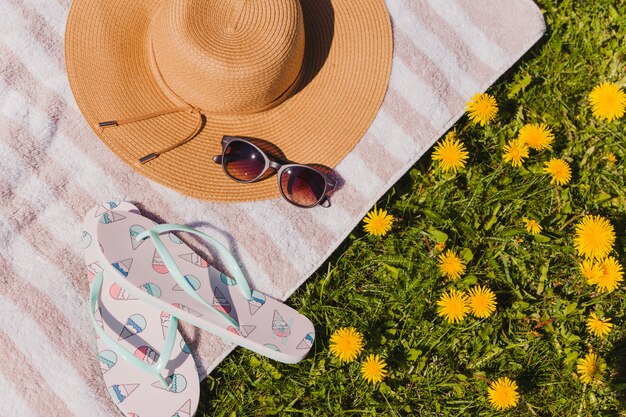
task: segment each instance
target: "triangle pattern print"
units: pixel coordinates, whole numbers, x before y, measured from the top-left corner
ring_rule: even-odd
[[[147,324],[145,318],[140,314],[133,314],[128,318],[126,323],[122,329],[119,336],[119,340],[127,339],[127,338],[140,333],[145,329]]]
[[[231,305],[221,292],[218,287],[215,287],[214,298],[212,303],[213,307],[222,312],[228,315],[232,309]]]
[[[275,335],[282,338],[290,336],[291,331],[290,327],[277,310],[274,310],[274,314],[272,324],[272,329]]]
[[[126,219],[126,217],[116,212],[113,212],[110,211],[103,213],[99,221],[104,224],[108,224],[112,223]]]
[[[116,404],[120,404],[134,392],[139,386],[139,384],[117,384],[109,387],[108,391],[111,397]]]
[[[186,261],[191,263],[201,268],[208,268],[209,265],[208,262],[203,259],[195,253],[187,253],[189,254],[185,254],[179,255],[179,257]]]
[[[249,302],[249,310],[251,315],[253,315],[266,303],[266,299],[265,295],[255,290],[253,290],[251,296],[252,299]]]
[[[160,381],[157,381],[151,384],[153,387],[175,393],[179,393],[184,391],[187,385],[187,381],[185,377],[181,374],[173,374],[169,376],[164,380],[168,383],[168,388],[163,388]]]
[[[250,325],[243,325],[238,329],[234,328],[236,327],[230,326],[226,329],[234,334],[236,334],[246,338],[256,329],[256,326]]]
[[[191,417],[191,400],[187,400],[176,412],[172,417]]]
[[[129,272],[132,265],[133,259],[130,258],[119,261],[111,263],[113,267],[125,277],[128,277]]]
[[[314,333],[308,333],[303,339],[297,346],[297,349],[303,349],[308,350],[313,346],[314,340]]]
[[[129,232],[131,243],[133,250],[135,250],[146,240],[136,240],[136,236],[145,231],[146,230],[143,226],[139,225],[134,225],[130,227]]]

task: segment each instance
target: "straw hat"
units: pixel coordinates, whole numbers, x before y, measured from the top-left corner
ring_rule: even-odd
[[[292,162],[321,164],[332,168],[346,156],[370,126],[383,100],[390,74],[392,51],[392,30],[384,0],[186,0],[73,0],[68,19],[65,38],[66,65],[70,85],[82,113],[104,143],[124,161],[149,178],[188,195],[207,200],[222,201],[255,200],[279,196],[276,180],[272,178],[252,184],[240,184],[229,179],[211,157],[221,153],[220,139],[225,135],[256,137],[274,143]],[[139,159],[162,150],[160,156],[143,163]]]

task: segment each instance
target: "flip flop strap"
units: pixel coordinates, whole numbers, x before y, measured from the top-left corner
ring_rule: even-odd
[[[179,286],[192,298],[220,316],[237,329],[240,327],[238,322],[229,315],[218,310],[200,296],[189,282],[184,277],[173,258],[162,242],[159,236],[161,234],[174,231],[191,233],[202,238],[217,249],[219,254],[223,259],[238,285],[244,297],[249,301],[252,299],[252,293],[244,274],[233,255],[219,242],[206,234],[196,229],[185,226],[173,224],[160,224],[137,235],[135,239],[140,241],[150,237],[157,251],[161,257],[168,270]]]
[[[93,326],[97,334],[107,345],[111,349],[117,354],[133,366],[149,374],[157,376],[163,387],[167,388],[169,384],[161,374],[170,360],[176,338],[178,325],[178,320],[175,316],[171,315],[171,322],[164,342],[164,346],[157,361],[154,365],[150,365],[141,360],[125,349],[122,345],[107,334],[97,321],[95,315],[97,307],[97,301],[101,292],[103,281],[103,272],[98,272],[95,276],[92,284],[90,288],[90,308],[89,310]]]

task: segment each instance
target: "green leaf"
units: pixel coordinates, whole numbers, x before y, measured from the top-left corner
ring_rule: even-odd
[[[460,257],[467,262],[468,262],[472,261],[473,257],[473,254],[470,248],[464,247],[459,253]]]
[[[399,275],[399,269],[395,267],[389,265],[385,263],[382,263],[383,266],[389,273],[394,279],[397,279]]]
[[[511,99],[515,97],[515,96],[526,88],[532,81],[532,77],[530,74],[526,74],[525,76],[513,84],[509,90],[509,93],[507,94],[507,98]]]
[[[446,242],[448,239],[448,235],[445,233],[431,226],[428,230],[428,234],[438,243]]]

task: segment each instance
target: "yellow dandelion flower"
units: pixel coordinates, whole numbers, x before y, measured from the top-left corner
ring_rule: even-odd
[[[586,280],[588,284],[596,284],[598,279],[600,278],[603,272],[599,264],[592,259],[587,259],[579,264],[583,276]]]
[[[551,174],[552,178],[551,183],[555,183],[559,185],[563,185],[568,183],[571,178],[571,169],[568,163],[562,159],[558,158],[553,158],[549,161],[545,162],[544,173],[547,174]]]
[[[612,319],[608,318],[604,319],[598,318],[594,311],[587,321],[586,326],[589,332],[596,336],[601,338],[609,334],[612,329],[613,324],[608,322]]]
[[[496,298],[491,289],[478,285],[469,290],[468,303],[470,311],[473,315],[479,318],[488,318],[495,311],[496,303]]]
[[[601,271],[600,275],[594,283],[595,283],[601,292],[605,291],[610,292],[614,291],[623,280],[623,272],[622,267],[614,257],[609,256],[598,263]]]
[[[517,406],[519,399],[518,387],[516,382],[506,377],[502,377],[491,383],[488,389],[488,395],[491,405],[496,409],[502,411]]]
[[[367,382],[372,383],[377,383],[382,382],[388,371],[385,368],[387,365],[385,361],[381,359],[379,355],[370,354],[363,363],[361,367],[361,375]]]
[[[588,353],[585,358],[578,359],[577,367],[577,371],[579,375],[580,379],[583,383],[590,383],[595,380],[601,381],[604,372],[606,368],[606,364],[604,360],[594,353]]]
[[[623,116],[626,108],[626,95],[618,85],[614,83],[603,82],[595,87],[589,95],[593,114],[596,118],[610,122]]]
[[[337,330],[331,335],[330,342],[330,351],[343,362],[351,362],[363,351],[363,335],[353,328],[341,328]]]
[[[445,248],[446,246],[445,242],[440,242],[435,245],[435,247],[434,247],[437,253],[441,253]]]
[[[371,235],[384,236],[391,228],[392,224],[394,220],[393,216],[388,214],[386,210],[378,209],[374,208],[372,211],[368,212],[366,216],[363,221],[365,222],[364,230]]]
[[[474,95],[467,104],[467,110],[470,120],[483,126],[493,121],[497,115],[498,109],[497,103],[494,97],[487,93],[481,94],[480,93]]]
[[[534,235],[538,234],[542,231],[542,227],[537,221],[533,219],[523,218],[523,222],[525,223],[525,227],[528,233],[532,235]]]
[[[466,267],[464,262],[455,252],[451,250],[447,250],[446,252],[439,255],[439,260],[438,267],[441,274],[455,281],[465,273]]]
[[[607,152],[606,155],[607,163],[608,161],[609,165],[614,165],[617,161],[617,159],[615,155],[611,152]]]
[[[551,130],[547,125],[542,123],[543,124],[525,124],[520,130],[518,139],[529,147],[536,150],[551,149],[551,145],[554,139],[554,136]]]
[[[460,323],[465,317],[468,314],[469,310],[468,300],[466,295],[452,288],[449,293],[444,293],[437,303],[439,307],[438,310],[438,315],[445,318],[448,323]]]
[[[469,154],[462,142],[457,139],[454,132],[450,132],[441,143],[437,144],[433,154],[432,159],[439,162],[442,172],[446,173],[449,171],[456,173],[458,169],[460,169],[464,167]]]
[[[574,241],[574,245],[578,251],[578,254],[588,258],[601,259],[607,256],[611,250],[615,240],[615,233],[612,224],[606,219],[600,216],[586,215],[576,226]]]
[[[518,139],[509,141],[509,143],[503,147],[503,161],[511,163],[513,167],[518,167],[522,165],[524,159],[528,157],[529,153],[528,146],[522,141]]]

